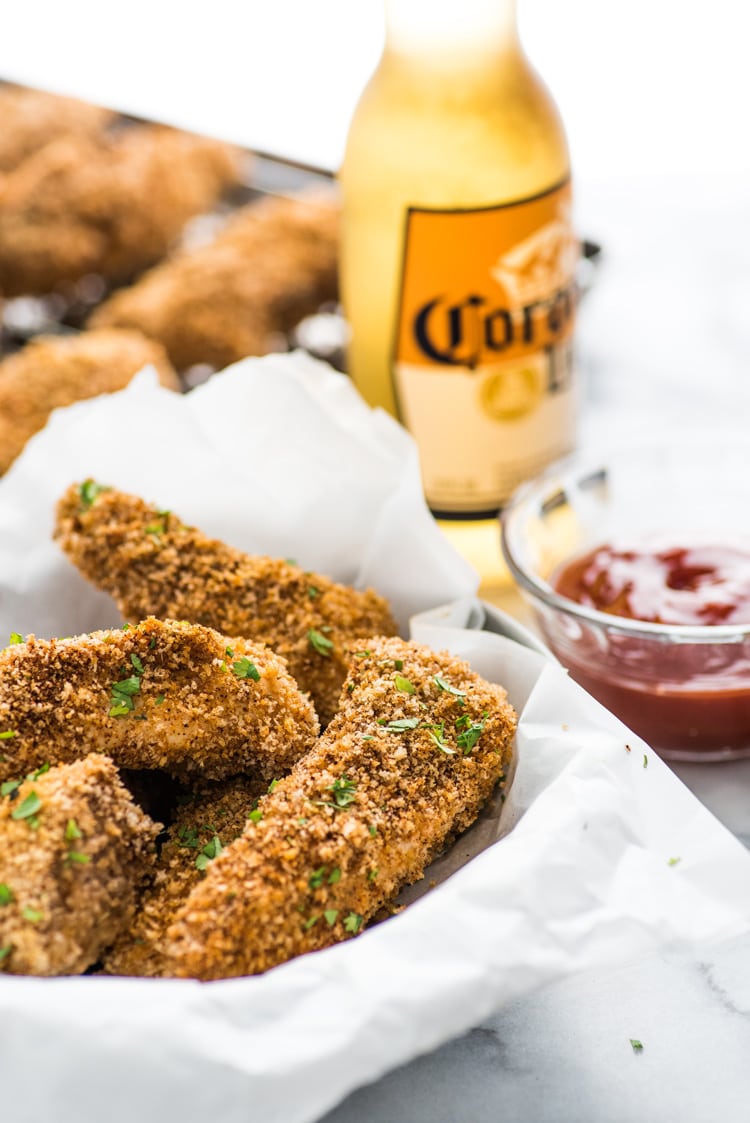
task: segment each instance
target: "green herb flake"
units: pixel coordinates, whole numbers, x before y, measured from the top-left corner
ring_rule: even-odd
[[[356,783],[350,780],[344,775],[336,780],[326,790],[332,792],[334,802],[337,808],[344,808],[355,801]]]
[[[440,690],[448,693],[458,698],[466,698],[466,692],[462,691],[448,683],[446,679],[439,675],[435,675],[433,680]]]
[[[246,657],[242,657],[231,664],[231,670],[236,677],[242,679],[250,679],[256,682],[260,680],[260,673],[254,663]]]
[[[303,927],[305,931],[308,931],[318,920],[321,917],[317,914],[310,917],[305,923]]]
[[[155,701],[155,705],[160,706],[162,705],[165,699],[165,698],[164,694],[160,694],[156,697]]]
[[[41,799],[35,791],[31,791],[18,806],[11,813],[11,818],[17,821],[29,819],[39,811],[42,805]]]
[[[49,772],[50,768],[49,762],[45,762],[41,767],[26,776],[26,781],[32,782]]]
[[[375,837],[378,832],[377,826],[370,824],[368,828],[371,837]]]
[[[311,629],[307,631],[307,636],[310,646],[320,655],[328,658],[334,649],[334,643],[318,630]]]
[[[447,755],[456,755],[456,750],[445,741],[444,730],[445,722],[432,725],[424,725],[423,727],[428,731],[428,735],[436,746]]]
[[[363,921],[363,917],[355,912],[351,912],[344,918],[344,928],[346,932],[355,934],[359,931]]]
[[[16,780],[4,781],[0,786],[0,796],[4,797],[12,795],[20,788],[21,781]]]
[[[131,664],[139,676],[144,673],[144,669],[143,664],[137,654],[131,652],[130,659]]]
[[[370,881],[374,882],[378,876],[379,870],[376,866],[368,872],[367,879]]]
[[[378,724],[383,726],[386,732],[400,733],[416,729],[420,724],[420,718],[405,718],[393,720],[379,719]]]
[[[8,956],[12,950],[12,945],[7,945],[0,948],[0,962]]]
[[[313,585],[309,585],[307,589],[307,595],[312,601],[320,595],[320,590]]]
[[[200,841],[198,831],[194,828],[189,828],[185,826],[181,826],[178,830],[178,846],[186,848],[198,849],[200,845]]]
[[[82,839],[82,833],[79,828],[75,819],[71,818],[68,819],[65,831],[65,837],[66,841],[72,841]]]
[[[110,490],[107,486],[101,485],[89,478],[79,485],[79,497],[82,509],[86,510],[91,507],[99,495]]]
[[[642,1052],[644,1047],[641,1041],[637,1039],[630,1038],[629,1041],[632,1048],[635,1053]]]
[[[22,634],[15,632],[11,632],[9,639],[9,646],[12,645],[20,644],[24,642],[24,638]]]
[[[16,737],[18,734],[16,730],[6,730],[0,733],[0,740],[8,740]]]
[[[478,742],[485,728],[486,720],[488,715],[485,711],[482,721],[469,723],[458,736],[456,742],[459,748],[463,751],[464,755],[469,755]]]
[[[365,649],[353,653],[355,658],[361,660],[369,657],[373,654],[369,649]]]
[[[140,677],[137,675],[133,675],[116,683],[112,688],[112,692],[126,697],[131,697],[139,693],[140,689]]]
[[[326,868],[322,866],[312,872],[308,880],[309,887],[314,890],[319,888],[323,885],[324,877],[325,879]]]
[[[323,915],[325,920],[329,927],[332,927],[336,922],[339,913],[339,909],[330,909],[324,911]]]
[[[329,875],[327,880],[329,885],[335,885],[340,881],[341,877],[341,871],[339,867],[334,867],[334,868]]]
[[[88,864],[91,860],[91,856],[80,851],[70,850],[66,857],[66,862],[78,864]]]
[[[414,686],[409,679],[397,673],[394,677],[394,682],[397,689],[398,690],[407,694],[415,694],[416,691]]]
[[[261,821],[263,817],[263,813],[261,809],[255,808],[248,814],[248,819],[255,824]]]
[[[9,905],[14,900],[14,896],[13,892],[5,881],[0,884],[0,907]]]
[[[675,857],[670,857],[667,863],[669,867],[673,867],[677,865],[681,860],[679,856]]]
[[[400,671],[403,670],[404,664],[403,660],[397,659],[392,662],[396,671]]]
[[[204,846],[195,861],[196,868],[201,872],[205,871],[209,863],[221,854],[223,850],[222,844],[218,835],[214,835],[210,842]]]
[[[643,753],[643,768],[647,770],[648,764],[648,759],[647,754]]]
[[[274,792],[280,781],[277,779],[273,779],[270,783],[267,790],[269,795]]]
[[[43,912],[32,907],[27,906],[23,909],[21,914],[24,919],[34,924],[39,923],[43,918]]]

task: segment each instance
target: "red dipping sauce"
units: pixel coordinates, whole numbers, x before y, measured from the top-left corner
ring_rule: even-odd
[[[672,757],[716,759],[750,754],[750,549],[714,545],[658,547],[605,545],[569,562],[553,575],[551,583],[560,595],[613,618],[606,630],[578,619],[566,629],[544,627],[551,647],[581,685],[655,748]],[[618,618],[658,625],[686,625],[701,632],[687,636],[651,628],[635,631],[616,627]],[[717,633],[717,627],[740,626],[736,634]]]

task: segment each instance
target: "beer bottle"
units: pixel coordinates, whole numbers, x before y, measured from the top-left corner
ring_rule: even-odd
[[[340,176],[344,206],[341,270],[344,307],[352,329],[349,369],[365,399],[394,413],[417,438],[427,503],[439,518],[487,519],[495,515],[516,485],[571,448],[574,439],[575,393],[572,348],[574,273],[579,248],[572,231],[569,159],[564,132],[555,104],[523,53],[516,30],[515,0],[386,0],[386,41],[382,58],[354,113]]]

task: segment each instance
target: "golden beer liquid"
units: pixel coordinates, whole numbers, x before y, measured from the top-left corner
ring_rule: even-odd
[[[352,329],[349,357],[349,372],[366,400],[396,415],[391,368],[403,266],[405,224],[408,207],[480,209],[535,197],[565,181],[569,175],[568,149],[560,117],[553,100],[524,55],[516,34],[514,4],[505,0],[468,0],[451,4],[440,0],[389,0],[385,51],[355,110],[340,176],[343,198],[342,292],[345,312]],[[479,569],[485,583],[503,579],[496,519],[483,523],[448,524],[449,536]]]

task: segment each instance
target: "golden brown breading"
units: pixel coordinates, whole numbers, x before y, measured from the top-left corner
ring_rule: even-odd
[[[85,576],[113,596],[126,619],[138,620],[149,614],[190,620],[268,644],[287,660],[290,672],[304,691],[309,691],[323,724],[336,712],[340,689],[348,667],[347,647],[363,635],[396,633],[397,628],[385,601],[371,590],[355,591],[284,561],[247,555],[182,524],[176,514],[161,512],[138,498],[111,489],[99,492],[91,504],[82,509],[78,487],[72,486],[59,502],[55,535],[62,548]]]
[[[234,150],[219,142],[170,129],[144,126],[134,127],[109,138],[67,137],[49,144],[0,181],[0,291],[6,296],[50,291],[61,282],[75,280],[88,273],[97,273],[113,281],[125,281],[163,256],[189,219],[212,205],[224,187],[236,180],[239,166]]]
[[[17,788],[5,783],[0,801],[0,970],[13,974],[52,975],[80,973],[93,964],[108,945],[132,922],[139,885],[151,874],[155,850],[155,838],[159,828],[132,802],[109,758],[95,754],[82,761],[50,769],[46,774],[30,777]]]
[[[415,881],[452,836],[468,827],[509,769],[516,718],[502,688],[485,682],[460,659],[394,638],[377,638],[355,657],[342,697],[349,699],[313,749],[261,802],[262,819],[211,863],[203,882],[194,888],[170,931],[168,951],[174,974],[205,979],[260,973],[299,954],[325,947],[356,933],[403,885]]]
[[[248,205],[236,214],[213,243],[192,252],[185,252],[151,271],[135,285],[112,296],[92,315],[91,326],[131,326],[162,342],[178,370],[203,362],[219,368],[249,355],[262,355],[272,349],[273,337],[291,330],[300,320],[337,296],[338,209],[318,195],[309,197],[270,199]]]
[[[43,428],[52,410],[80,400],[123,389],[137,372],[149,364],[155,367],[163,385],[174,390],[180,390],[178,378],[161,345],[135,332],[119,330],[103,330],[72,336],[39,336],[18,352],[0,361],[0,473],[5,472],[32,435]]]
[[[165,973],[164,946],[167,931],[191,889],[202,880],[210,862],[242,833],[259,799],[268,789],[266,782],[241,777],[208,785],[197,791],[179,809],[157,861],[157,874],[154,882],[143,894],[133,924],[104,958],[104,974],[159,977]]]
[[[231,640],[210,629],[188,623],[148,619],[135,626],[64,639],[39,640],[31,636],[0,651],[0,730],[4,760],[0,760],[0,780],[19,776],[47,762],[69,762],[93,752],[104,752],[123,768],[159,768],[177,776],[200,776],[213,780],[253,769],[270,779],[290,766],[312,745],[319,728],[310,700],[301,695],[282,661],[267,648],[241,639]]]
[[[13,86],[4,86],[0,91],[0,171],[10,171],[49,142],[68,135],[99,136],[113,117],[112,111],[70,98],[50,94],[42,91]]]

